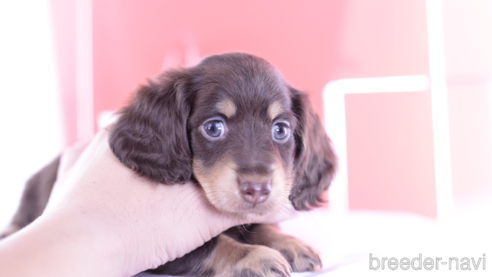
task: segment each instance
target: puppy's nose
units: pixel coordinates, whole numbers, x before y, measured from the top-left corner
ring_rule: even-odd
[[[266,201],[271,191],[271,186],[270,182],[259,183],[249,182],[244,182],[239,185],[239,189],[241,193],[244,200],[250,203],[254,204],[258,204]]]

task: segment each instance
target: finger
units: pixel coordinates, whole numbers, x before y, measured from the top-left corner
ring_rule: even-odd
[[[73,165],[80,156],[86,147],[88,143],[77,143],[65,150],[61,157],[60,163],[57,174],[57,179],[61,179],[72,167]]]
[[[60,159],[60,164],[57,173],[57,178],[52,190],[50,196],[47,206],[48,209],[63,197],[63,192],[70,188],[66,188],[66,183],[70,184],[72,182],[65,182],[75,174],[82,172],[84,168],[90,165],[94,161],[90,158],[97,156],[97,152],[101,152],[101,148],[107,141],[107,130],[100,130],[90,142],[82,143],[77,143],[65,150]]]

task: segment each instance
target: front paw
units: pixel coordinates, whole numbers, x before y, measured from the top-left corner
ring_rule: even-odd
[[[288,262],[279,251],[265,246],[257,245],[249,245],[240,243],[225,235],[219,235],[217,238],[217,244],[212,254],[205,263],[206,271],[212,273],[208,275],[219,277],[228,277],[232,276],[237,277],[290,277],[291,268]]]
[[[276,225],[264,224],[259,224],[254,227],[250,239],[253,244],[266,246],[274,249],[280,252],[289,263],[294,272],[311,271],[319,271],[322,267],[322,263],[319,257],[319,252],[315,249],[301,240],[291,236],[282,233]]]
[[[290,276],[291,268],[288,262],[281,253],[273,249],[263,246],[255,245],[247,247],[244,251],[244,256],[237,260],[237,261],[232,267],[232,274],[227,276],[254,277],[258,277],[262,276],[269,277],[286,277]]]
[[[283,236],[276,244],[271,247],[278,250],[289,263],[291,267],[294,272],[311,271],[319,271],[322,267],[322,263],[319,257],[319,252],[311,246],[296,238],[288,236]]]

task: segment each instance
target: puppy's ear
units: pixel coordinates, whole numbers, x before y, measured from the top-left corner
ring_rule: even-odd
[[[190,112],[191,94],[188,88],[190,74],[184,70],[166,72],[154,81],[149,81],[148,85],[142,86],[135,94],[132,103],[121,111],[121,116],[111,130],[110,139],[110,146],[114,154],[121,162],[141,175],[155,181],[167,184],[184,183],[190,179],[192,172],[191,165],[192,161],[187,132],[187,120]]]
[[[322,196],[323,192],[328,189],[337,168],[337,158],[332,147],[332,144],[324,129],[318,116],[316,115],[306,94],[291,88],[290,90],[291,94],[293,110],[296,115],[299,124],[294,132],[296,147],[294,162],[294,184],[289,199],[296,210],[308,210],[313,207],[317,207],[325,201]]]

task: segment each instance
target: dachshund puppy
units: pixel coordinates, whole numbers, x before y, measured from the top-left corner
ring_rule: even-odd
[[[191,180],[201,185],[209,202],[222,212],[234,217],[245,219],[278,212],[284,209],[308,210],[319,205],[323,201],[322,194],[329,186],[336,168],[336,157],[319,119],[314,112],[305,94],[289,86],[275,68],[263,59],[244,53],[229,53],[206,58],[195,67],[166,72],[137,91],[130,105],[123,109],[120,117],[112,128],[109,142],[114,155],[124,164],[142,176],[163,184],[184,183]],[[174,275],[220,276],[289,276],[291,271],[315,271],[322,267],[316,250],[298,239],[281,233],[275,225],[256,224],[232,228],[184,256],[159,267],[152,272]],[[40,215],[47,201],[51,187],[56,179],[57,160],[29,180],[19,209],[10,228],[10,232],[23,227]]]

